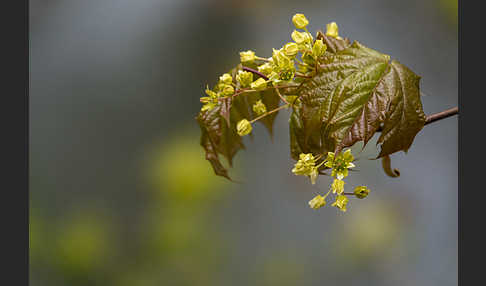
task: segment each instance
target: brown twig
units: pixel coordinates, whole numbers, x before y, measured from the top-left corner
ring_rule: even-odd
[[[433,114],[428,116],[427,117],[425,125],[429,124],[436,121],[456,115],[460,112],[459,111],[458,107],[453,107],[455,108],[451,108],[438,113]]]
[[[247,67],[243,66],[242,68],[245,72],[246,71],[259,75],[262,78],[266,80],[268,80],[268,77],[266,76],[262,73],[254,69]]]

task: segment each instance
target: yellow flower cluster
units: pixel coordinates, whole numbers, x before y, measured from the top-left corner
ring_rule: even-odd
[[[214,89],[215,90],[211,90],[207,85],[205,92],[208,96],[200,98],[200,101],[204,104],[200,111],[210,110],[218,105],[220,98],[227,96],[233,95],[235,91],[233,81],[232,75],[225,73],[219,77],[219,80]]]
[[[242,64],[253,64],[257,61],[261,62],[257,67],[258,71],[265,75],[273,85],[283,82],[289,82],[295,79],[295,73],[298,71],[304,73],[315,70],[313,68],[317,62],[318,58],[324,55],[327,47],[322,40],[318,40],[314,41],[313,36],[308,32],[307,27],[309,23],[308,19],[303,14],[299,13],[292,16],[292,21],[296,28],[304,31],[295,30],[290,34],[293,41],[285,44],[279,49],[274,49],[271,58],[264,58],[256,56],[254,52],[250,50],[240,52],[240,60]],[[296,59],[299,52],[301,55],[301,60]],[[336,23],[331,23],[333,28]],[[295,68],[297,64],[298,69]],[[331,34],[334,36],[334,32]]]
[[[336,156],[334,152],[328,152],[327,158],[317,165],[316,164],[320,156],[316,157],[312,154],[300,154],[299,159],[292,170],[293,173],[297,175],[305,175],[310,177],[313,184],[314,184],[319,173],[319,169],[322,165],[332,169],[331,175],[334,179],[328,192],[324,196],[318,195],[309,202],[309,206],[314,209],[318,209],[326,204],[325,198],[331,193],[336,194],[336,200],[332,205],[344,212],[347,210],[346,207],[349,201],[348,197],[345,195],[353,195],[360,199],[367,197],[370,191],[366,186],[360,186],[356,187],[353,193],[344,193],[344,187],[345,183],[343,179],[348,176],[348,168],[356,167],[353,162],[355,157],[351,154],[350,148],[344,152],[340,153]]]
[[[298,13],[292,17],[292,22],[297,30],[294,30],[291,34],[292,41],[285,44],[279,49],[273,49],[272,56],[269,58],[258,57],[253,50],[242,51],[239,53],[240,61],[243,66],[255,68],[266,77],[256,77],[251,71],[239,69],[234,76],[228,73],[221,75],[218,82],[212,90],[207,86],[205,92],[207,96],[201,97],[200,100],[203,104],[201,111],[208,111],[218,106],[222,101],[221,99],[242,94],[246,92],[264,91],[269,88],[268,83],[274,86],[284,83],[300,83],[305,77],[312,76],[309,73],[316,71],[316,66],[319,60],[325,53],[327,48],[321,39],[315,41],[311,34],[307,29],[309,22],[305,15]],[[238,121],[236,131],[240,136],[244,136],[252,132],[252,122],[247,119]],[[251,107],[258,116],[274,112],[267,110],[265,105],[259,100]],[[334,22],[327,25],[327,30],[326,35],[334,37],[338,37],[338,30],[337,26]],[[318,172],[315,165],[312,170],[309,169],[307,175],[311,178],[311,182],[314,184],[317,178]],[[300,60],[297,58],[300,53]]]

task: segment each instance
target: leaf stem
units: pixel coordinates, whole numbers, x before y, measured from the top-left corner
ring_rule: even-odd
[[[278,88],[275,88],[276,91],[278,95],[282,100],[283,101],[288,105],[289,105],[289,103],[281,94]]]
[[[270,61],[266,58],[258,57],[257,55],[256,59],[259,60],[266,62],[268,62]]]
[[[312,78],[312,76],[308,76],[303,74],[297,73],[295,73],[296,78],[297,77],[308,78]]]
[[[250,121],[250,123],[253,123],[258,120],[264,117],[280,110],[288,107],[289,105],[290,104],[287,104],[280,106],[277,108],[267,112],[261,115]]]

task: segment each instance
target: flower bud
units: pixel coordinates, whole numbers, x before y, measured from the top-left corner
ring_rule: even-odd
[[[299,52],[299,48],[297,44],[292,42],[291,43],[287,43],[287,44],[283,46],[283,51],[286,56],[290,57],[294,57]]]
[[[362,199],[368,196],[368,195],[370,191],[366,186],[359,186],[355,188],[354,193],[354,194],[357,198]]]
[[[217,106],[217,104],[213,102],[209,102],[205,103],[201,108],[201,112],[202,111],[210,110]]]
[[[232,95],[234,94],[234,90],[233,86],[229,85],[230,84],[225,84],[221,89],[221,93],[223,96],[227,96]]]
[[[217,93],[209,89],[209,88],[207,85],[205,92],[208,96],[212,98],[216,98],[219,97]]]
[[[287,70],[291,69],[292,71],[294,68],[294,63],[292,59],[285,55],[285,53],[283,49],[277,50],[273,49],[273,57],[272,55],[273,62],[277,69],[277,71]]]
[[[337,38],[339,37],[338,32],[338,27],[336,23],[334,22],[332,22],[326,25],[327,32],[326,30],[326,36],[328,36],[332,37]]]
[[[262,73],[267,76],[271,73],[273,69],[272,68],[271,64],[267,62],[268,63],[263,64],[259,66],[258,67],[258,71]]]
[[[292,170],[292,172],[296,175],[303,175],[310,176],[313,171],[313,169],[315,166],[315,159],[312,153],[302,153],[299,155],[299,159],[294,166]]]
[[[309,22],[303,14],[298,13],[293,16],[292,21],[296,28],[300,29],[304,29],[309,23]]]
[[[305,43],[312,43],[313,39],[312,35],[310,33],[306,32],[304,33]]]
[[[223,75],[219,77],[219,81],[222,83],[227,84],[231,84],[232,82],[232,76],[230,74],[227,73],[223,74]]]
[[[258,100],[252,107],[253,110],[257,115],[261,115],[267,112],[267,110],[265,104],[260,100]]]
[[[311,171],[309,175],[310,181],[311,179],[311,184],[315,184],[319,173],[318,172],[318,167],[313,167],[312,166]]]
[[[239,136],[244,136],[249,134],[252,130],[252,126],[250,122],[246,119],[241,119],[237,124],[237,132]]]
[[[323,42],[321,39],[317,39],[314,44],[312,49],[312,53],[313,57],[317,59],[317,58],[321,57],[324,53],[326,51],[327,47]]]
[[[266,82],[263,78],[260,78],[255,81],[251,83],[250,87],[255,90],[263,90],[267,87],[267,83]]]
[[[332,206],[336,206],[338,208],[342,211],[345,212],[346,210],[346,206],[349,200],[345,195],[339,195],[336,197],[336,201],[332,204]]]
[[[344,192],[344,186],[345,182],[339,179],[334,179],[333,183],[332,183],[331,187],[333,191],[333,193],[336,193],[340,195]]]
[[[271,81],[274,85],[276,84],[282,81],[279,80],[280,74],[274,71],[273,71],[268,75],[269,81]]]
[[[305,32],[299,32],[296,30],[294,30],[291,35],[291,37],[297,44],[301,44],[305,43],[306,39],[307,39],[306,34]]]
[[[318,195],[308,202],[309,206],[313,209],[318,209],[326,204],[325,197],[321,196],[322,195]]]
[[[253,81],[253,74],[250,72],[242,71],[240,70],[236,76],[236,80],[239,82],[242,87],[248,87]]]
[[[246,51],[246,52],[244,51],[240,52],[240,61],[243,63],[249,62],[253,62],[254,61],[256,57],[254,52],[250,50]]]

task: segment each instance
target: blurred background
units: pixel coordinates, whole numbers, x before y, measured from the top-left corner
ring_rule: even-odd
[[[378,153],[372,141],[362,152],[356,146],[358,172],[349,177],[347,187],[365,183],[373,191],[366,200],[351,199],[346,214],[328,206],[316,211],[309,208],[306,202],[329,187],[329,178],[322,176],[313,187],[306,178],[291,174],[293,162],[289,156],[288,111],[282,111],[277,120],[273,142],[261,126],[256,126],[254,140],[236,158],[232,176],[244,183],[234,184],[214,175],[199,143],[199,129],[194,119],[201,106],[199,100],[206,84],[213,85],[221,74],[239,63],[238,51],[251,49],[261,56],[270,57],[272,47],[278,48],[290,40],[292,14],[304,13],[310,21],[309,31],[324,29],[327,22],[337,21],[342,35],[396,58],[422,77],[423,104],[426,115],[458,105],[458,71],[457,2],[448,0],[367,0],[256,1],[184,0],[31,0],[30,5],[31,76],[30,97],[30,285],[102,285],[106,286],[205,285],[457,285],[457,116],[426,126],[418,135],[408,154],[400,153],[392,156],[392,166],[401,170],[400,178],[388,178],[382,170],[380,161],[368,160]]]

